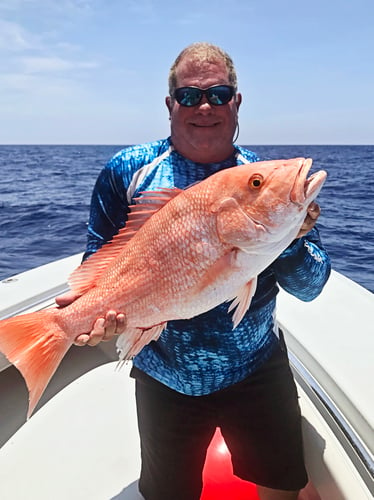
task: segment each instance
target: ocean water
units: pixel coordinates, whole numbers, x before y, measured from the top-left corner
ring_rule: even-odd
[[[43,264],[80,252],[85,249],[87,223],[91,193],[98,173],[112,155],[124,146],[54,146],[18,146],[0,146],[0,280]],[[333,268],[370,290],[374,293],[374,146],[263,146],[249,145],[263,160],[304,156],[313,158],[313,170],[324,169],[328,172],[328,178],[318,198],[322,211],[318,224],[323,242],[331,257]]]

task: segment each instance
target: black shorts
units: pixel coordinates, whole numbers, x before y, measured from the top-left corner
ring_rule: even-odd
[[[222,434],[231,453],[234,473],[241,478],[269,488],[285,490],[298,490],[305,486],[307,479],[303,456],[300,412],[296,388],[284,344],[281,342],[274,351],[270,359],[256,372],[241,382],[206,396],[188,396],[170,389],[137,369],[133,369],[132,374],[136,379],[136,394],[139,430],[141,438],[142,465],[139,488],[146,500],[199,500],[202,488],[202,473],[207,449],[217,427],[221,428]]]

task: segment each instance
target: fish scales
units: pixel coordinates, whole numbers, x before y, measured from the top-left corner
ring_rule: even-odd
[[[312,163],[311,159],[298,158],[246,164],[221,171],[183,191],[166,189],[144,195],[132,209],[126,227],[110,242],[92,256],[73,273],[69,281],[72,289],[80,297],[67,307],[49,309],[0,321],[0,349],[21,372],[29,389],[29,411],[30,415],[63,356],[80,333],[89,333],[97,317],[103,317],[110,308],[126,314],[126,331],[119,338],[120,357],[125,360],[135,355],[149,342],[157,339],[169,320],[186,319],[202,314],[223,302],[234,299],[228,311],[233,311],[233,327],[237,326],[248,309],[256,287],[256,278],[295,238],[306,215],[308,205],[318,194],[326,178],[326,172],[320,171],[307,178]]]

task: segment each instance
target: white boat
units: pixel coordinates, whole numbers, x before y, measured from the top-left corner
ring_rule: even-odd
[[[28,397],[26,387],[19,372],[0,356],[0,500],[133,500],[142,498],[137,489],[140,466],[139,440],[137,431],[133,381],[128,375],[130,364],[116,372],[116,355],[113,343],[102,343],[94,348],[72,347],[61,364],[42,398],[34,415],[26,422]],[[373,467],[374,440],[373,435],[374,414],[373,381],[374,329],[373,324],[374,294],[334,271],[321,295],[310,303],[304,303],[284,292],[279,293],[277,317],[286,337],[290,359],[297,383],[302,411],[306,460],[310,483],[300,496],[300,500],[368,500],[374,498]],[[52,306],[55,296],[67,289],[66,278],[80,261],[80,254],[39,267],[0,282],[0,319]],[[210,459],[209,469],[214,471],[229,456],[218,436],[215,451]],[[202,499],[215,498],[240,499],[234,483],[229,497],[209,493],[209,482],[217,481],[206,473]],[[226,491],[223,486],[218,486],[218,491]]]

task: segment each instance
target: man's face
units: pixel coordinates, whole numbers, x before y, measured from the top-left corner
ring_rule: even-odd
[[[170,113],[171,125],[171,135],[174,146],[180,153],[194,161],[204,163],[221,161],[227,158],[233,151],[232,140],[235,132],[237,121],[237,113],[241,100],[241,95],[237,93],[228,104],[220,106],[210,105],[205,95],[197,106],[189,107],[182,106],[174,99],[167,97],[166,103]],[[177,81],[177,87],[194,86],[205,89],[214,85],[222,84],[229,85],[228,73],[224,63],[220,61],[216,63],[197,63],[186,60],[182,60],[179,64],[176,71]]]

